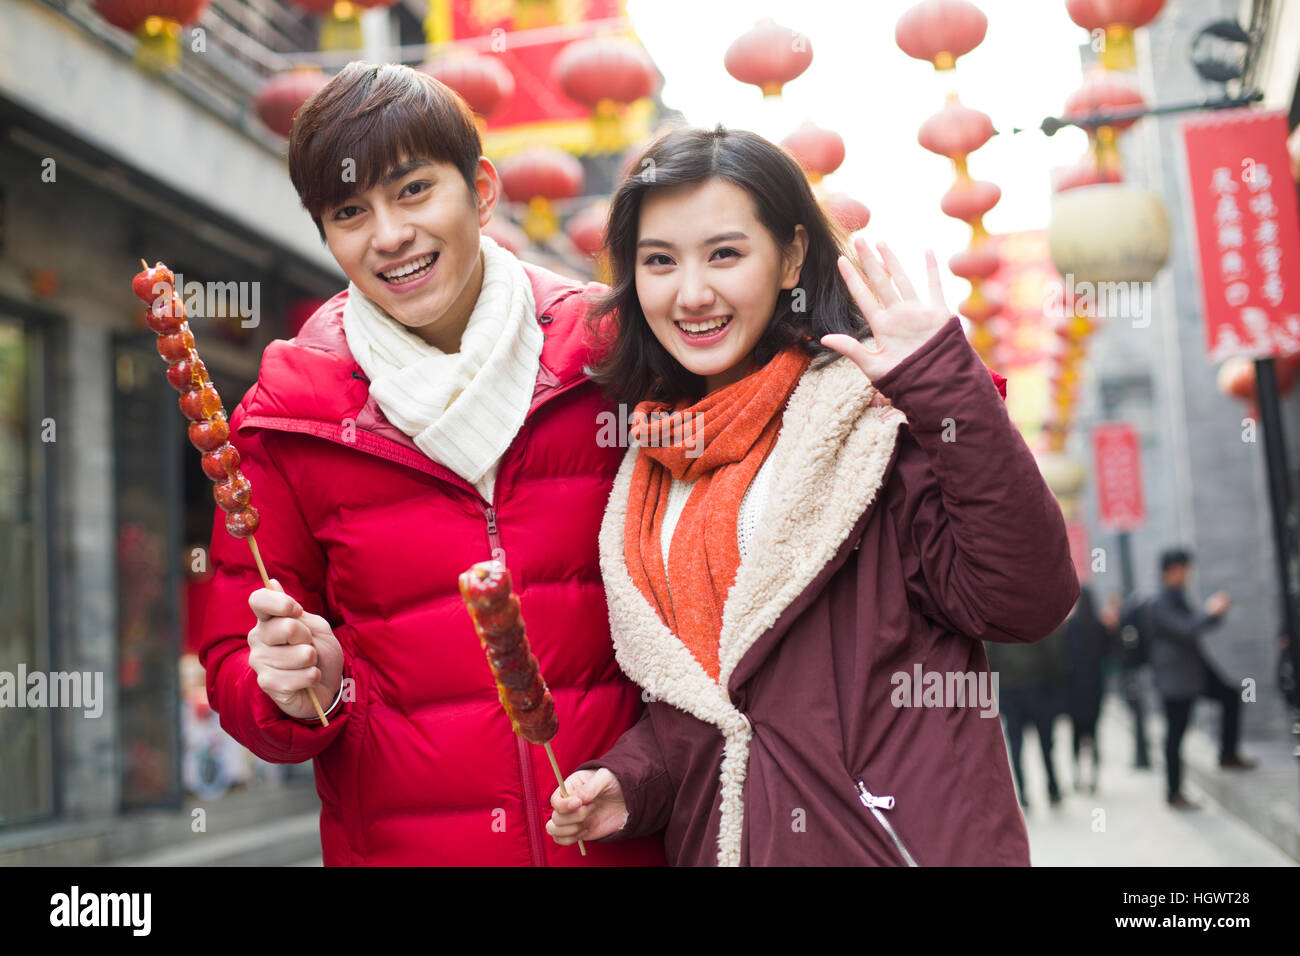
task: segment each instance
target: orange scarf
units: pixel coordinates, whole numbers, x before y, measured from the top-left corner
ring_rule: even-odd
[[[716,682],[720,672],[718,655],[723,606],[740,564],[737,523],[741,499],[778,438],[784,406],[810,361],[799,347],[791,347],[743,379],[712,392],[693,405],[646,401],[636,405],[629,436],[641,446],[634,466],[625,525],[625,561],[633,581],[669,629],[676,634]],[[672,479],[695,482],[671,538],[666,574],[661,535]]]

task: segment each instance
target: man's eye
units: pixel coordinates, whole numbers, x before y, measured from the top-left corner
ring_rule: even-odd
[[[402,195],[414,195],[420,192],[426,191],[430,187],[428,182],[418,181],[407,184],[402,191]]]
[[[359,207],[352,205],[348,206],[344,206],[337,210],[332,218],[335,220],[339,220],[351,218],[349,214],[349,210],[355,211],[359,211]]]
[[[646,265],[664,265],[671,264],[671,260],[664,254],[653,254],[646,259],[644,263]],[[663,260],[663,262],[659,262],[655,260]]]

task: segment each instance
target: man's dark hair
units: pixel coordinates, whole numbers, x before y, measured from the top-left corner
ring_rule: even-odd
[[[1168,549],[1162,553],[1160,557],[1160,569],[1162,574],[1171,568],[1179,566],[1183,566],[1191,564],[1193,559],[1191,553],[1185,549]]]
[[[476,170],[482,150],[472,111],[458,95],[428,74],[407,66],[354,61],[332,78],[301,107],[295,118],[289,144],[288,162],[290,178],[324,242],[322,216],[355,194],[367,191],[403,160],[421,159],[449,163],[458,169],[473,195]]]

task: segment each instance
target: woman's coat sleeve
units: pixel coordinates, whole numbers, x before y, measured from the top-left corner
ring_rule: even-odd
[[[668,824],[673,806],[675,791],[659,747],[648,706],[639,721],[621,735],[612,748],[600,758],[583,765],[577,769],[593,770],[601,768],[609,769],[619,781],[629,818],[624,828],[607,839],[612,840],[648,835],[664,828]]]
[[[896,474],[904,489],[902,505],[895,512],[909,597],[924,614],[954,631],[982,641],[1035,641],[1049,634],[1069,613],[1081,592],[1061,511],[1034,458],[1011,419],[988,370],[967,339],[955,315],[922,346],[874,384],[908,419],[908,427],[901,432]]]
[[[199,658],[205,669],[209,703],[219,715],[221,727],[256,755],[271,762],[298,763],[315,757],[345,730],[349,717],[348,696],[329,717],[329,726],[298,720],[285,714],[258,685],[256,672],[249,666],[248,634],[257,621],[247,602],[251,593],[263,585],[247,542],[226,533],[223,512],[216,510],[210,553],[214,574],[203,630]],[[325,560],[304,519],[294,493],[277,464],[262,431],[238,437],[236,427],[243,413],[239,408],[232,417],[230,439],[241,455],[241,470],[251,483],[253,505],[260,513],[260,527],[255,536],[269,575],[308,611],[329,618],[324,605]],[[354,672],[345,648],[343,677]],[[330,700],[321,700],[322,707],[329,708]]]

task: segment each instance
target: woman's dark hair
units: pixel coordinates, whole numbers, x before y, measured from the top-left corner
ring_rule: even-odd
[[[660,402],[703,397],[705,380],[687,370],[661,345],[648,325],[637,295],[635,281],[640,210],[645,197],[654,190],[721,179],[744,189],[753,201],[758,218],[782,250],[788,249],[801,223],[808,232],[808,246],[796,289],[780,289],[772,320],[754,348],[753,359],[761,366],[791,345],[800,345],[812,358],[812,367],[823,367],[841,356],[819,343],[822,335],[845,332],[861,340],[870,336],[870,328],[841,278],[836,261],[841,253],[856,262],[843,229],[824,214],[797,162],[787,151],[750,131],[725,129],[720,123],[715,129],[679,128],[660,135],[644,149],[613,197],[604,236],[612,273],[611,290],[594,301],[588,317],[589,329],[607,351],[592,370],[592,378],[619,403],[636,404],[651,395]]]
[[[455,165],[472,193],[482,147],[472,112],[460,96],[431,76],[409,66],[352,61],[307,100],[295,116],[289,144],[288,165],[291,180],[324,241],[322,215],[355,194],[369,190],[403,160],[425,159]]]

